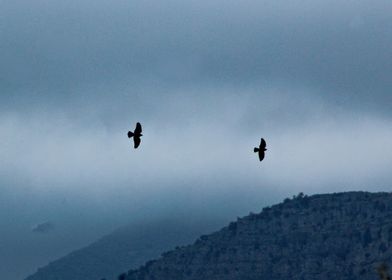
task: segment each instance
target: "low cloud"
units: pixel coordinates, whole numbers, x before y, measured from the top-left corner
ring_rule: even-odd
[[[51,232],[55,228],[53,224],[49,221],[47,221],[36,225],[32,228],[32,232],[37,233],[47,233]]]
[[[361,116],[355,112],[345,112],[329,106],[324,101],[299,92],[295,98],[289,98],[283,93],[270,90],[264,93],[244,92],[239,96],[234,92],[228,93],[224,99],[218,94],[205,99],[189,98],[192,94],[180,96],[175,93],[168,96],[165,102],[159,102],[161,108],[149,113],[119,121],[112,126],[99,121],[91,125],[54,112],[43,114],[38,113],[27,119],[16,114],[3,116],[0,123],[3,136],[0,154],[5,162],[0,171],[12,178],[26,178],[35,189],[71,189],[92,194],[112,192],[124,189],[150,193],[167,188],[168,192],[175,193],[177,188],[182,188],[181,182],[211,181],[217,188],[228,186],[228,192],[235,181],[246,185],[277,186],[296,189],[326,191],[337,188],[386,188],[391,179],[387,167],[391,165],[392,155],[389,148],[392,139],[389,119],[369,114]],[[143,122],[144,134],[140,148],[135,151],[125,134],[138,121]],[[252,150],[261,136],[267,140],[268,149],[265,161],[259,164]],[[208,186],[205,190],[201,188],[200,192],[208,191],[212,186]]]

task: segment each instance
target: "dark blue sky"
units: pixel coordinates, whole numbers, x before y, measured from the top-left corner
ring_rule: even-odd
[[[184,213],[200,216],[207,215],[223,221],[254,211],[299,192],[312,193],[352,190],[390,191],[391,187],[392,146],[392,33],[392,3],[388,1],[230,1],[90,1],[2,0],[0,8],[0,263],[8,263],[0,271],[9,280],[19,279],[54,258],[88,243],[122,224]],[[138,120],[145,126],[141,148],[134,152],[125,134]],[[261,165],[252,151],[261,137],[266,138],[268,151]],[[54,230],[43,237],[30,231],[34,226],[48,220],[55,225]]]

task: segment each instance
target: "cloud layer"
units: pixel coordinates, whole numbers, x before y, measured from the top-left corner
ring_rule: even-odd
[[[392,5],[390,1],[254,1],[107,1],[45,1],[3,0],[0,15],[0,229],[0,253],[0,262],[7,263],[8,270],[0,273],[13,280],[73,248],[77,248],[123,223],[179,214],[202,217],[214,215],[219,222],[251,211],[257,211],[263,206],[302,191],[309,193],[351,190],[390,190],[392,178],[388,169],[392,163],[391,96],[392,48]],[[138,120],[144,125],[141,149],[133,150],[125,134]],[[44,240],[30,234],[31,226],[46,220],[56,223],[56,229]],[[261,137],[267,140],[268,149],[265,160],[260,164],[252,151]],[[23,250],[24,259],[14,254]],[[12,246],[17,238],[19,247]]]

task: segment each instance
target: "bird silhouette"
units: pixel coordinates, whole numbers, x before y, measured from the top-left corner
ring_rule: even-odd
[[[266,148],[266,143],[264,139],[262,138],[261,137],[261,141],[258,149],[256,146],[254,149],[255,154],[256,153],[258,153],[259,157],[260,162],[261,161],[264,159]]]
[[[142,127],[140,123],[138,122],[137,121],[136,127],[134,131],[135,132],[128,131],[128,138],[132,138],[133,136],[134,145],[135,150],[140,144],[141,140],[140,138],[142,135]]]

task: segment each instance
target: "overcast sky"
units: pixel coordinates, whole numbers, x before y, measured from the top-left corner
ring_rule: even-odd
[[[392,186],[392,78],[392,2],[388,0],[372,1],[320,1],[316,0],[172,1],[89,0],[49,1],[0,0],[0,262],[8,264],[0,267],[0,273],[11,280],[20,279],[52,259],[88,243],[123,224],[183,213],[200,217],[207,215],[223,222],[252,211],[259,212],[262,207],[302,191],[309,194],[351,190],[390,191]],[[125,133],[133,129],[137,120],[144,128],[141,147],[135,151]],[[253,152],[261,136],[267,140],[266,158],[261,164]],[[30,231],[34,226],[47,221],[54,223],[54,229],[43,237]]]

